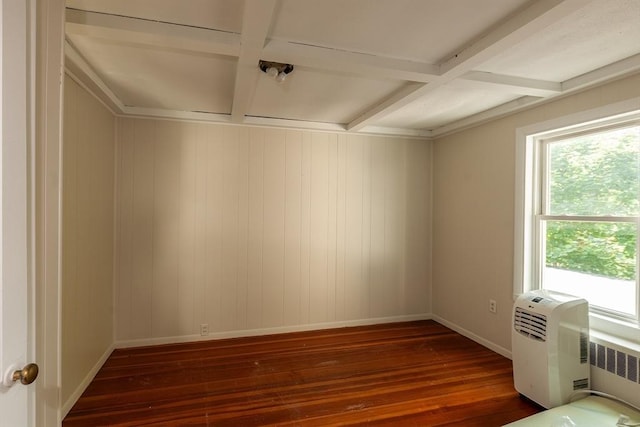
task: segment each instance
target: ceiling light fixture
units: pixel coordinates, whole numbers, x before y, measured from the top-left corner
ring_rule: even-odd
[[[276,62],[260,60],[259,63],[259,68],[265,73],[276,80],[278,83],[282,83],[286,78],[287,75],[293,71],[294,67],[293,65]]]

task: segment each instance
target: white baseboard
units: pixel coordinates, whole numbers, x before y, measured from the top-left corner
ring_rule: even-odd
[[[459,326],[440,317],[436,315],[432,315],[432,319],[441,324],[478,343],[503,356],[511,360],[512,356],[511,351],[473,333]]]
[[[116,348],[125,348],[178,343],[202,341],[229,338],[233,338],[268,335],[274,334],[327,329],[345,327],[370,325],[420,320],[428,320],[432,318],[431,314],[418,314],[416,315],[408,315],[365,319],[298,325],[255,329],[239,330],[211,333],[205,336],[195,335],[190,335],[166,337],[150,338],[117,341],[114,346]]]
[[[111,344],[88,373],[76,389],[71,395],[63,404],[61,410],[61,419],[64,419],[69,412],[89,385],[115,348],[115,344]]]

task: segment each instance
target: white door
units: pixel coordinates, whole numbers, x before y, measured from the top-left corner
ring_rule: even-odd
[[[0,93],[1,98],[0,131],[2,142],[0,169],[0,205],[0,363],[3,379],[0,389],[0,426],[25,426],[34,425],[34,385],[22,385],[20,380],[14,383],[12,374],[34,360],[34,342],[33,325],[28,316],[30,312],[28,305],[33,296],[32,271],[29,271],[29,247],[31,221],[28,211],[28,198],[33,180],[29,178],[29,157],[32,151],[32,133],[29,128],[32,114],[29,92],[31,81],[28,35],[30,18],[27,0],[2,0],[1,6],[0,33],[1,42]]]

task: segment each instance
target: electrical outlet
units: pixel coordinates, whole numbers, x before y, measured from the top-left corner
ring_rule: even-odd
[[[494,314],[497,313],[497,304],[496,300],[490,299],[489,302],[489,312],[494,313]]]
[[[205,323],[200,325],[200,335],[203,336],[207,336],[209,333],[209,328],[208,324]]]

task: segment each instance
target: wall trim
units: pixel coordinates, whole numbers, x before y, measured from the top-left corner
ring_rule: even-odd
[[[30,387],[35,388],[35,425],[57,426],[61,424],[61,390],[62,330],[61,326],[62,312],[61,302],[62,284],[61,278],[62,174],[62,139],[64,83],[64,62],[63,55],[65,2],[61,0],[30,1],[36,20],[31,35],[34,57],[36,81],[32,94],[35,98],[35,121],[33,125],[36,144],[34,156],[35,162],[36,185],[35,202],[36,206],[35,231],[35,298],[36,344],[36,359],[40,365],[41,372],[35,384]]]
[[[436,315],[432,315],[432,319],[441,324],[470,339],[507,358],[512,360],[512,355],[511,351],[492,342],[472,332],[465,329],[454,323],[448,321]]]
[[[207,336],[193,335],[137,339],[116,341],[115,348],[126,348],[156,345],[171,344],[234,338],[259,336],[295,332],[299,332],[337,328],[392,323],[421,320],[432,320],[432,315],[428,313],[396,316],[389,317],[375,318],[307,324],[254,329],[238,330],[211,333]]]
[[[87,388],[93,380],[98,372],[106,362],[108,358],[115,349],[115,344],[111,344],[97,361],[96,363],[81,382],[76,389],[62,405],[61,410],[61,419],[63,420]]]
[[[304,125],[304,123],[316,123],[314,122],[302,122],[291,120],[278,119],[254,118],[249,117],[241,123],[235,123],[225,119],[213,120],[209,117],[214,113],[186,112],[179,112],[172,113],[168,110],[155,110],[132,107],[126,107],[124,113],[114,113],[116,118],[167,121],[172,121],[184,123],[200,123],[225,126],[270,129],[281,129],[290,131],[313,132],[341,135],[405,139],[423,142],[429,142],[434,139],[427,133],[415,132],[404,133],[400,132],[395,132],[391,129],[375,127],[370,132],[365,128],[358,132],[352,132],[321,123],[314,127]]]
[[[115,110],[95,93],[95,91],[90,88],[79,78],[72,71],[67,68],[64,69],[64,74],[86,91],[90,95],[94,98],[112,114],[114,121],[118,116]]]

